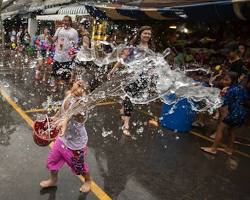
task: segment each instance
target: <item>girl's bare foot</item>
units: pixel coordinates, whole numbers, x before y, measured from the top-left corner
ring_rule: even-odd
[[[216,133],[212,133],[214,134],[210,135],[210,138],[215,139]]]
[[[83,184],[80,188],[80,192],[85,193],[89,192],[91,188],[91,181],[87,181],[84,183]]]
[[[233,154],[233,150],[229,148],[219,148],[217,149],[225,153],[230,156]]]
[[[43,188],[53,187],[56,186],[57,181],[53,181],[52,179],[50,179],[40,182],[40,186]]]
[[[127,136],[131,136],[129,129],[130,128],[128,128],[123,125],[122,128],[123,134]]]
[[[215,150],[211,147],[201,147],[201,150],[205,152],[210,154],[215,155],[217,154],[217,150]]]

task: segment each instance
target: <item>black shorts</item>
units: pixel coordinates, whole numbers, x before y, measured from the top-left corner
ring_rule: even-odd
[[[136,96],[140,96],[140,93],[145,89],[148,87],[148,81],[145,79],[141,78],[139,79],[134,82],[130,83],[126,86],[125,85],[124,91],[131,97],[135,98]]]
[[[126,96],[122,103],[123,107],[123,116],[127,116],[130,117],[133,110],[133,105],[129,98],[127,97]]]
[[[61,62],[55,61],[52,67],[52,76],[57,77],[55,78],[61,79],[66,81],[70,80],[71,76],[72,66],[73,68],[72,64],[72,61],[68,62]]]
[[[130,97],[134,98],[139,98],[144,89],[146,89],[148,86],[148,81],[144,78],[141,77],[141,78],[137,80],[134,82],[130,83],[126,86],[125,86],[124,90],[125,92],[129,97],[126,96],[122,103],[124,111],[123,115],[126,116],[130,117],[133,110],[133,105],[130,99],[129,96]]]

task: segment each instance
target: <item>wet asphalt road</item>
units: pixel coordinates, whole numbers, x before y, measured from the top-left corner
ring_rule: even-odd
[[[89,136],[89,150],[87,159],[93,179],[112,199],[127,200],[224,200],[250,200],[250,192],[249,188],[250,182],[250,159],[237,154],[229,157],[221,153],[216,157],[204,154],[199,150],[199,146],[211,144],[190,134],[179,134],[166,130],[148,125],[149,117],[141,112],[136,111],[133,116],[132,138],[127,138],[122,135],[118,109],[119,105],[115,104],[106,106],[98,106],[92,111],[91,116],[86,125]],[[45,147],[39,147],[34,144],[31,134],[32,130],[20,115],[1,96],[0,105],[0,199],[7,200],[48,200],[57,200],[98,199],[93,191],[84,196],[78,192],[80,185],[79,179],[71,174],[70,170],[65,166],[61,172],[58,187],[47,190],[40,190],[39,181],[47,177],[47,172],[45,166],[46,157],[49,149]],[[39,83],[34,81],[34,69],[31,69],[24,64],[24,68],[16,65],[9,68],[6,63],[0,71],[1,88],[5,90],[8,94],[24,111],[35,108],[41,108],[42,104],[50,93],[48,84]],[[34,120],[43,113],[29,113],[28,115]],[[152,105],[152,111],[155,115],[159,114],[159,107]],[[103,137],[102,134],[109,132],[109,136]],[[57,97],[51,96],[55,99],[61,99],[61,95]],[[147,111],[147,107],[140,108]]]

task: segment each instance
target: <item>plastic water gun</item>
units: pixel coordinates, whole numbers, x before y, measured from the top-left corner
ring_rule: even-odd
[[[48,48],[48,44],[43,40],[41,40],[40,43],[40,48],[43,49],[47,49]]]
[[[35,42],[36,47],[37,46],[40,46],[40,40],[38,38]]]
[[[53,57],[49,56],[47,60],[47,64],[49,65],[52,65],[54,61]]]
[[[54,60],[53,57],[54,59],[54,54],[56,54],[52,51],[50,51],[48,56],[47,63],[49,65],[53,64]]]
[[[71,56],[76,54],[78,50],[76,47],[71,47],[68,52],[69,55]]]

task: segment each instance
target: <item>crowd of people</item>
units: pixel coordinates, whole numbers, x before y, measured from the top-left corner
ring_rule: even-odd
[[[229,154],[233,153],[233,145],[235,137],[235,129],[243,125],[247,116],[245,106],[248,98],[247,92],[250,88],[250,78],[248,66],[250,58],[246,54],[247,50],[245,45],[236,42],[227,46],[225,56],[222,61],[216,57],[211,56],[209,61],[206,55],[201,49],[198,53],[194,53],[191,47],[185,49],[171,46],[173,54],[169,61],[174,67],[185,66],[184,70],[188,68],[194,68],[198,65],[205,65],[210,63],[212,67],[206,73],[198,71],[187,72],[187,75],[197,81],[202,82],[209,87],[217,87],[221,89],[221,96],[224,100],[224,104],[216,113],[219,124],[215,133],[215,137],[214,144],[210,147],[202,147],[201,149],[207,153],[216,154],[218,150],[222,150]],[[85,23],[80,30],[80,35],[72,26],[72,21],[69,16],[65,16],[63,22],[63,26],[59,27],[53,36],[51,34],[48,28],[44,28],[43,32],[31,38],[26,29],[21,29],[17,32],[13,29],[10,34],[11,42],[11,49],[16,49],[21,52],[26,50],[37,52],[38,60],[35,77],[38,80],[42,78],[46,80],[46,72],[49,76],[48,70],[48,66],[52,65],[51,74],[55,79],[55,84],[52,90],[56,91],[61,80],[68,85],[73,85],[71,89],[67,92],[64,102],[58,113],[53,118],[54,121],[61,117],[65,111],[70,108],[71,104],[78,101],[83,95],[87,95],[88,91],[85,81],[73,81],[73,64],[77,49],[81,46],[90,47],[91,41]],[[70,119],[64,119],[58,126],[62,128],[62,133],[56,140],[56,142],[49,154],[48,158],[47,167],[51,173],[49,179],[40,183],[41,187],[45,188],[56,185],[59,170],[66,161],[76,175],[84,175],[86,182],[81,186],[80,191],[85,192],[90,191],[90,176],[84,158],[86,155],[88,138],[83,121],[83,115],[74,116]],[[138,47],[144,49],[150,49],[155,51],[153,29],[149,26],[144,26],[139,29],[136,36],[129,44],[131,48],[120,56],[125,60],[133,54],[133,47]],[[127,96],[122,102],[121,116],[123,123],[122,130],[124,135],[130,136],[130,120],[133,110],[133,104]],[[136,80],[124,89],[131,96],[136,96],[139,91],[147,87],[147,80],[142,79]],[[230,141],[227,149],[219,149],[219,145],[226,130],[227,130],[230,136]],[[124,65],[118,61],[107,74],[107,79],[111,79],[114,73]],[[216,42],[208,37],[206,40],[212,42]],[[44,77],[40,76],[43,70]],[[195,64],[196,60],[200,61]]]

